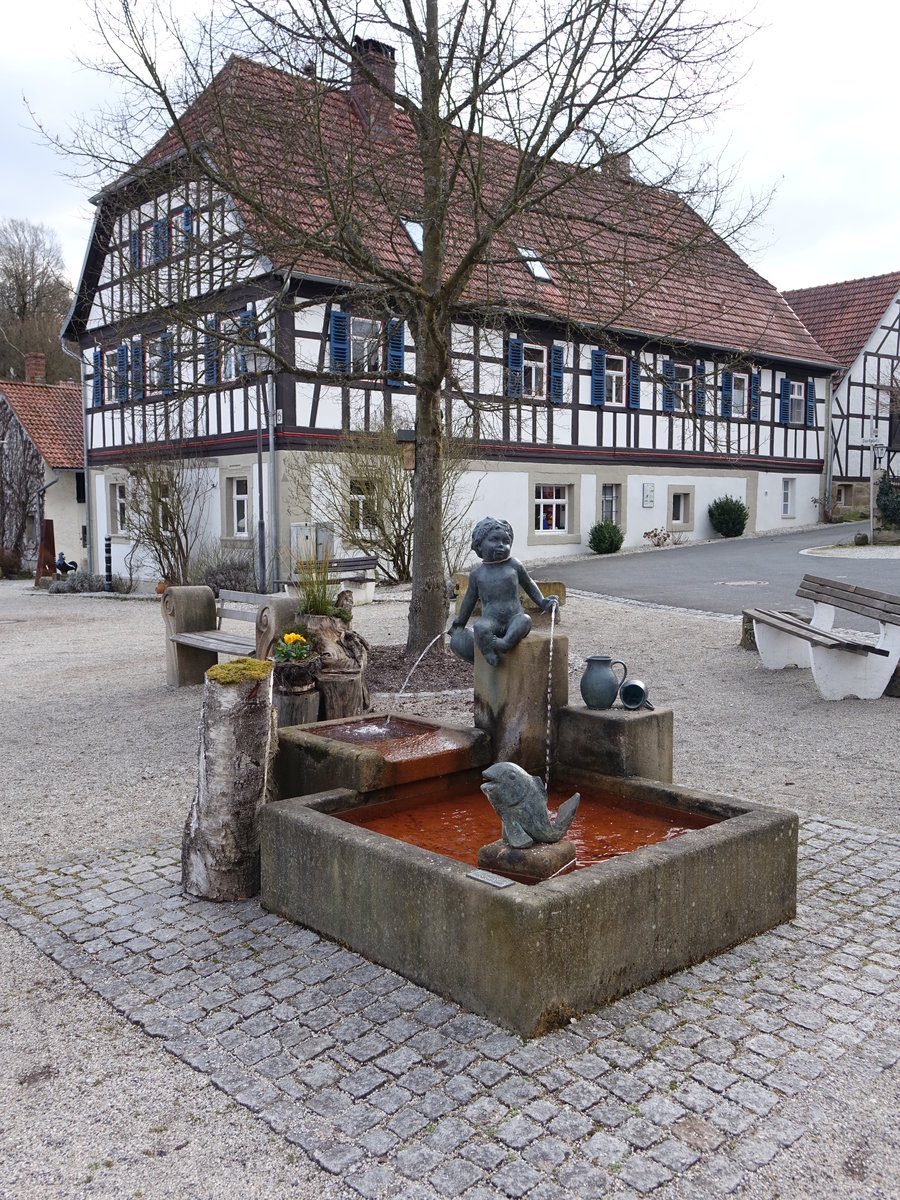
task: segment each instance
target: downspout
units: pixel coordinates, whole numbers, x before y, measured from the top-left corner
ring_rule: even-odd
[[[268,567],[270,574],[269,587],[270,593],[275,591],[275,581],[279,576],[277,561],[278,541],[277,489],[275,451],[275,406],[274,402],[275,382],[274,376],[266,376],[263,384],[266,401],[266,411],[268,427],[269,485],[269,536]]]
[[[832,416],[833,394],[833,376],[829,376],[826,381],[825,414],[824,479],[821,509],[824,520],[824,513],[831,510],[831,501],[833,477],[833,439]]]
[[[68,349],[63,338],[60,336],[60,345],[63,352],[70,358],[78,362],[80,371],[83,444],[83,460],[85,480],[85,507],[87,567],[89,573],[94,573],[92,505],[92,493],[88,465],[88,445],[87,410],[84,402],[85,390],[85,363],[82,355],[77,355]]]

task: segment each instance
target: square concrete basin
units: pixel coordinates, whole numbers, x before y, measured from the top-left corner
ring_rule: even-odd
[[[477,788],[482,778],[476,769],[376,792],[345,786],[274,803],[261,809],[262,905],[267,909],[310,927],[475,1012],[530,1037],[792,918],[796,910],[797,817],[793,814],[639,778],[623,779],[562,767],[555,772],[552,783],[616,793],[628,804],[650,804],[678,811],[712,819],[712,824],[532,886],[510,882],[461,862],[344,821],[335,814],[419,791],[431,798],[444,792],[450,801],[458,786]]]

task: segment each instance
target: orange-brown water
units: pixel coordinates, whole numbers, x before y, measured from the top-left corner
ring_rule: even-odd
[[[407,796],[335,815],[348,822],[472,865],[477,865],[478,849],[502,836],[500,820],[481,790],[467,789],[458,795],[419,799]],[[677,837],[716,822],[715,818],[671,808],[614,798],[583,788],[578,813],[565,837],[577,847],[577,869],[662,841]],[[552,813],[575,789],[550,788],[550,808]]]

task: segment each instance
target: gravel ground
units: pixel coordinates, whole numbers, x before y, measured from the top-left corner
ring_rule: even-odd
[[[0,1197],[172,1197],[341,1196],[341,1188],[196,1073],[172,1057],[6,926],[0,927]],[[3,730],[3,787],[0,802],[0,867],[51,859],[180,829],[194,792],[200,688],[169,691],[165,685],[162,623],[157,602],[37,595],[27,585],[0,582],[0,726]],[[648,684],[652,700],[676,712],[675,779],[679,783],[900,833],[894,748],[900,700],[824,702],[803,671],[764,672],[756,656],[738,648],[739,620],[573,596],[563,611],[562,630],[569,637],[573,698],[586,654],[610,651]],[[822,1141],[793,1157],[794,1179],[756,1177],[753,1196],[829,1194],[825,1181],[836,1153],[829,1131],[847,1124],[855,1133],[863,1160],[875,1138],[893,1139],[892,1162],[896,1163],[896,1097],[874,1091],[856,1103],[850,1120],[841,1097],[821,1108]],[[397,598],[356,610],[355,627],[375,645],[404,640],[406,606]],[[408,711],[465,718],[471,711],[471,692],[413,695],[401,705]],[[899,1195],[898,1190],[857,1188],[850,1173],[843,1195]]]

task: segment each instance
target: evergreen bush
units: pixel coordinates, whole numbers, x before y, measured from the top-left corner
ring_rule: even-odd
[[[900,491],[894,485],[893,478],[886,470],[880,479],[876,497],[876,505],[882,516],[883,524],[887,527],[900,527]]]
[[[715,500],[708,506],[708,514],[713,530],[724,537],[739,537],[743,533],[750,514],[748,508],[741,500],[726,495]]]
[[[590,530],[588,542],[590,549],[597,554],[609,554],[618,551],[623,543],[624,537],[622,530],[611,520],[605,520],[595,524]]]

